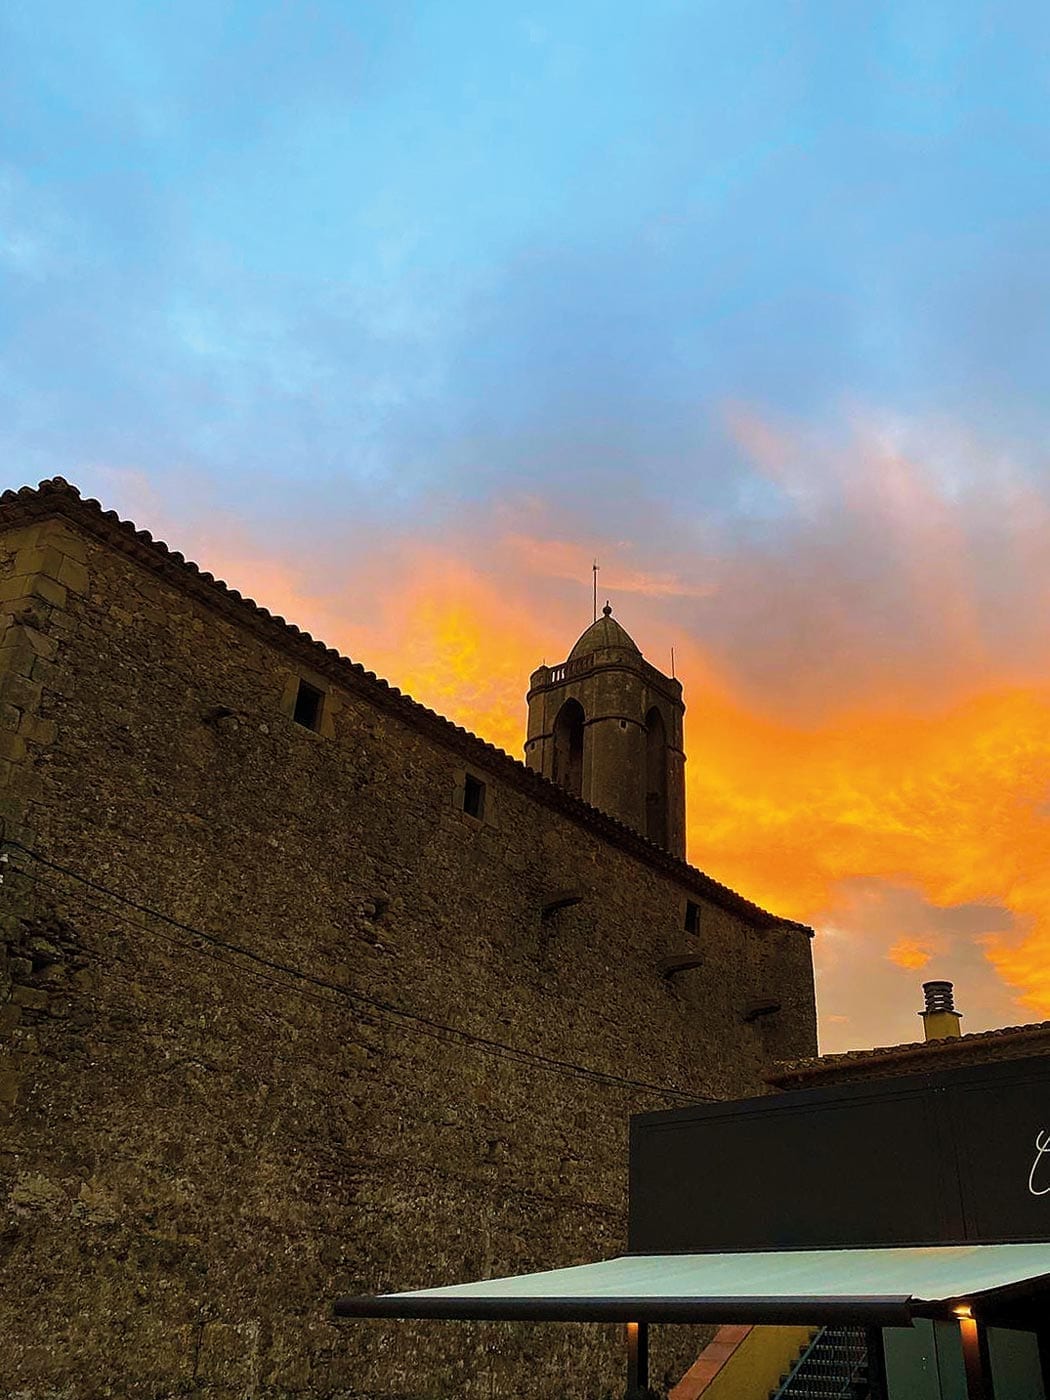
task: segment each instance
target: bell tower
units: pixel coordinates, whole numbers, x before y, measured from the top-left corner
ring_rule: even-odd
[[[530,677],[525,763],[556,783],[624,823],[676,856],[685,857],[685,810],[683,728],[684,705],[681,684],[645,661],[634,641],[614,617],[607,602],[601,617],[585,630],[562,665],[538,668]]]

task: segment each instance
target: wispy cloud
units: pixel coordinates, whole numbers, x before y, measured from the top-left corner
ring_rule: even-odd
[[[713,584],[684,578],[674,572],[650,572],[635,568],[623,561],[637,551],[629,541],[617,541],[603,546],[606,558],[611,556],[612,563],[599,567],[599,588],[619,594],[639,594],[656,598],[698,598],[711,596]],[[578,581],[589,576],[592,564],[577,541],[537,538],[519,534],[508,534],[502,543],[522,571],[535,576]]]

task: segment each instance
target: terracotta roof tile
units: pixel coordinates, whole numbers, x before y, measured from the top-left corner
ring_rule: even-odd
[[[616,819],[575,797],[507,753],[403,694],[401,690],[233,588],[175,550],[91,498],[84,499],[77,488],[59,476],[38,484],[0,493],[0,526],[26,518],[63,516],[112,547],[128,555],[264,635],[266,640],[287,650],[337,682],[368,695],[370,699],[474,762],[480,763],[512,785],[555,808],[756,927],[787,927],[812,935],[812,929],[799,922],[778,917],[653,843]]]
[[[924,1061],[956,1058],[980,1061],[983,1053],[1017,1048],[1018,1052],[1041,1053],[1036,1047],[1045,1042],[1046,1053],[1050,1053],[1050,1020],[927,1041],[849,1051],[801,1060],[779,1062],[766,1077],[767,1082],[780,1088],[841,1077],[864,1070],[892,1072],[893,1067],[905,1063],[910,1068],[920,1068]]]

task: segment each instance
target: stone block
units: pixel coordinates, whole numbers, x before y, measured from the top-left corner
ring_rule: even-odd
[[[7,630],[0,645],[0,672],[9,672],[29,678],[32,674],[33,666],[39,655],[23,636],[23,629],[15,626]]]
[[[47,550],[41,543],[33,542],[25,545],[14,554],[12,574],[16,577],[24,577],[47,571]],[[56,553],[53,557],[53,567],[56,572],[62,557]]]
[[[22,622],[17,629],[20,640],[24,640],[33,650],[37,655],[46,659],[53,659],[58,651],[58,643],[38,627]]]
[[[84,569],[83,564],[67,555],[65,551],[59,548],[53,539],[38,544],[25,546],[15,554],[13,576],[29,576],[40,574],[73,586],[69,581],[80,577],[75,571]],[[71,566],[72,571],[64,578],[59,578],[65,566]]]
[[[0,603],[25,600],[30,596],[30,576],[13,575],[0,580]]]
[[[36,574],[12,576],[0,581],[0,604],[37,598],[51,605],[63,608],[67,600],[66,588],[60,583],[42,574]]]
[[[63,559],[58,570],[57,576],[60,582],[73,592],[83,594],[88,592],[89,584],[89,577],[87,569],[82,563],[68,557]]]
[[[35,744],[46,745],[54,742],[56,731],[55,721],[43,718],[26,711],[20,713],[17,725],[19,735],[27,741]]]
[[[15,706],[22,710],[34,710],[39,706],[42,696],[42,686],[37,682],[12,672],[0,672],[0,702]]]
[[[89,555],[89,546],[86,540],[75,534],[61,524],[53,523],[44,536],[47,546],[56,550],[63,555],[83,564],[87,562]]]
[[[21,584],[21,591],[14,590],[9,594],[5,594],[0,584],[0,597],[33,597],[40,598],[56,607],[62,608],[66,607],[67,597],[66,587],[43,574],[35,574],[20,580],[16,579],[9,581],[12,585]]]
[[[57,690],[61,693],[65,693],[68,688],[68,675],[53,662],[41,656],[37,656],[34,660],[30,672],[31,678],[44,686]]]
[[[11,1001],[14,1005],[26,1009],[41,1010],[46,1008],[49,1000],[48,993],[42,989],[20,984],[15,986],[12,992]]]
[[[0,758],[15,762],[21,761],[26,756],[26,742],[23,736],[9,730],[0,730]]]

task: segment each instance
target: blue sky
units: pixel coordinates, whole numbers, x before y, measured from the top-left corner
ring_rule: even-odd
[[[247,475],[263,473],[280,496],[306,476],[399,511],[419,496],[498,493],[523,456],[537,477],[560,477],[584,455],[600,473],[660,462],[662,479],[696,504],[738,508],[740,460],[725,435],[719,407],[727,399],[761,404],[767,412],[832,423],[858,401],[917,415],[951,415],[1002,438],[1041,441],[1047,365],[1048,12],[1040,6],[653,3],[643,5],[102,4],[13,4],[2,18],[3,319],[6,453],[32,473],[105,461],[163,471],[193,467],[232,490]]]
[[[773,721],[803,729],[881,693],[917,711],[1005,683],[1044,687],[1050,667],[1031,658],[1046,636],[1017,621],[1043,605],[1050,347],[1050,10],[1040,4],[790,3],[301,3],[12,3],[0,13],[0,431],[7,485],[61,473],[192,553],[227,552],[258,592],[280,576],[304,615],[350,651],[369,644],[389,670],[420,668],[384,586],[383,558],[425,572],[438,595],[457,556],[515,617],[541,612],[534,639],[550,657],[568,648],[596,549],[645,638],[696,645],[694,692],[715,674]],[[850,877],[944,903],[920,871],[860,863]],[[831,909],[848,936],[856,886]],[[974,902],[1008,900],[993,874]],[[308,548],[315,578],[294,575]],[[701,831],[692,858],[707,866]]]

